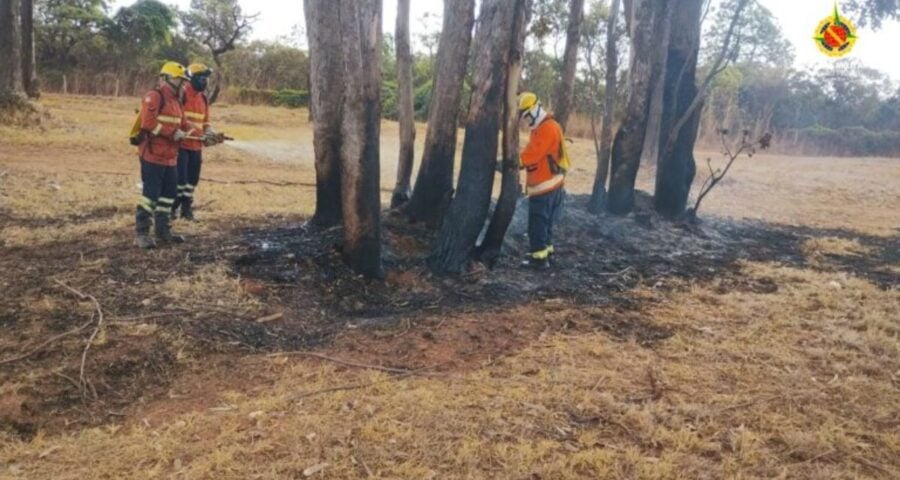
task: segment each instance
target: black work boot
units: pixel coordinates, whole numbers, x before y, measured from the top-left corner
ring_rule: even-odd
[[[157,240],[163,243],[185,243],[185,238],[179,235],[173,235],[171,231],[171,221],[169,212],[157,212],[155,216],[155,235]]]
[[[142,249],[152,249],[156,247],[155,241],[149,236],[150,228],[153,223],[153,219],[150,213],[142,208],[138,207],[136,215],[136,224],[135,222],[136,237],[135,242],[138,247]]]
[[[181,218],[190,221],[196,221],[193,213],[192,206],[192,197],[186,197],[181,200]]]

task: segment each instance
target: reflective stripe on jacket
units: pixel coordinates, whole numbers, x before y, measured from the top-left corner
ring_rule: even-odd
[[[185,118],[188,123],[195,131],[200,132],[195,136],[200,136],[210,126],[208,102],[203,92],[197,92],[190,83],[185,88],[183,107]],[[203,148],[203,143],[198,140],[190,140],[186,139],[181,142],[181,148],[193,151],[201,151]]]
[[[526,192],[528,196],[538,196],[558,189],[564,186],[565,175],[559,170],[557,164],[563,139],[562,129],[552,116],[548,116],[544,121],[532,130],[528,144],[521,154],[521,166],[527,171],[527,187]]]
[[[189,130],[184,120],[183,111],[178,98],[170,86],[166,85],[159,89],[148,92],[143,98],[141,112],[141,129],[148,133],[139,147],[140,157],[147,162],[165,166],[176,166],[179,146],[173,137],[179,129]],[[164,102],[161,95],[165,96]]]

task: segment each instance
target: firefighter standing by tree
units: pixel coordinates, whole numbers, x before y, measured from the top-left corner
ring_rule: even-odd
[[[139,247],[145,249],[155,248],[156,243],[149,235],[150,226],[154,225],[155,236],[158,241],[166,243],[183,243],[185,238],[172,234],[170,224],[170,213],[177,194],[176,162],[179,149],[179,142],[186,137],[202,133],[193,130],[185,120],[179,96],[184,83],[188,78],[185,67],[175,62],[167,62],[161,69],[158,87],[144,95],[137,128],[132,133],[132,143],[139,144],[139,151],[143,194],[137,207],[136,220],[136,242]]]
[[[185,119],[194,130],[202,132],[202,137],[187,138],[182,140],[178,154],[177,164],[178,182],[178,198],[172,208],[171,214],[173,219],[177,217],[177,213],[180,206],[182,219],[194,221],[194,217],[192,208],[195,190],[199,182],[202,163],[202,152],[204,145],[211,146],[220,142],[220,136],[210,127],[209,103],[205,93],[209,77],[212,73],[211,69],[204,64],[196,63],[187,67],[190,80],[184,90],[183,105]]]
[[[526,192],[529,199],[529,220],[528,233],[531,251],[522,263],[523,267],[548,268],[550,257],[554,254],[553,237],[553,227],[561,212],[565,194],[564,190],[565,174],[569,166],[564,137],[561,126],[542,106],[535,93],[525,92],[519,96],[519,110],[520,118],[531,130],[529,142],[521,154],[521,167],[527,171],[527,187]]]

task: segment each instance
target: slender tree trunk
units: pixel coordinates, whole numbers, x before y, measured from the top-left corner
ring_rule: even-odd
[[[647,128],[653,91],[658,76],[662,74],[657,53],[660,48],[667,48],[668,34],[668,9],[666,0],[631,0],[625,4],[630,4],[633,17],[630,21],[632,50],[629,78],[629,91],[625,115],[614,140],[611,156],[611,175],[607,209],[613,214],[628,214],[634,207],[634,190]]]
[[[405,210],[411,221],[424,221],[436,226],[453,192],[453,180],[460,106],[474,22],[475,0],[444,0],[444,10],[443,29],[439,44],[429,112],[428,128],[422,160],[411,199]]]
[[[341,193],[341,163],[340,156],[342,144],[341,125],[344,89],[343,85],[344,77],[343,65],[333,52],[341,52],[340,19],[340,4],[331,0],[305,0],[305,10],[308,40],[310,48],[310,79],[311,109],[315,112],[314,125],[314,143],[316,176],[317,180],[315,213],[312,220],[313,224],[323,227],[339,225],[342,220]]]
[[[696,82],[697,59],[700,45],[700,21],[704,0],[682,0],[672,16],[671,38],[669,43],[664,81],[664,107],[660,124],[659,155],[654,201],[655,209],[665,217],[676,218],[684,213],[696,170],[693,152],[703,108],[697,108],[692,112],[688,111],[698,93]],[[683,115],[690,115],[688,122],[677,132],[672,131]]]
[[[578,61],[578,53],[584,16],[584,0],[570,0],[570,6],[565,50],[563,60],[562,76],[555,97],[554,116],[565,131],[572,109],[575,77]]]
[[[0,97],[7,97],[20,96],[24,94],[24,78],[22,68],[23,64],[22,57],[22,40],[21,7],[20,0],[0,0]],[[0,101],[5,101],[5,98],[0,98]]]
[[[214,63],[216,66],[213,76],[213,86],[212,90],[208,96],[208,102],[210,105],[217,102],[223,87],[225,81],[220,54],[213,52],[212,54]]]
[[[618,86],[618,51],[617,47],[618,33],[616,29],[617,19],[621,5],[621,0],[613,0],[607,22],[606,57],[606,85],[602,131],[601,129],[598,163],[589,209],[593,213],[599,213],[606,207],[607,197],[606,185],[608,180],[612,140],[612,129],[614,118]]]
[[[502,149],[503,161],[501,192],[487,231],[477,254],[479,259],[491,267],[500,256],[504,238],[515,212],[518,200],[522,194],[520,179],[518,93],[523,64],[526,27],[530,20],[531,0],[516,0],[515,17],[511,34],[513,39],[510,51],[505,92],[504,119],[502,135],[503,140]]]
[[[22,16],[21,20],[22,26],[22,70],[24,90],[29,98],[40,98],[40,87],[36,70],[34,31],[34,5],[33,0],[21,0]]]
[[[398,0],[398,9],[395,34],[399,96],[399,116],[400,144],[396,184],[391,201],[391,208],[396,208],[408,202],[411,194],[411,177],[413,168],[416,130],[414,120],[413,93],[413,61],[410,44],[409,20],[410,0]]]
[[[501,127],[501,116],[505,100],[506,78],[510,52],[513,39],[512,34],[517,8],[521,8],[521,2],[506,0],[482,0],[479,28],[476,34],[476,43],[479,47],[475,60],[473,90],[466,127],[461,169],[457,192],[442,223],[438,239],[430,261],[431,266],[436,272],[459,273],[465,269],[475,248],[475,243],[484,226],[490,205],[498,146],[498,133]]]
[[[641,164],[646,165],[656,165],[660,153],[659,148],[660,138],[662,126],[661,121],[664,105],[664,87],[662,75],[660,75],[657,80],[651,97],[648,118],[647,128],[641,154]],[[665,64],[667,56],[667,51],[663,50],[655,53],[657,60],[660,64]]]
[[[329,0],[340,4],[342,49],[344,67],[345,103],[341,132],[344,138],[341,151],[342,163],[342,196],[344,232],[343,255],[348,264],[358,273],[370,278],[383,278],[381,251],[381,213],[379,151],[381,111],[380,97],[382,32],[381,27],[382,0]]]

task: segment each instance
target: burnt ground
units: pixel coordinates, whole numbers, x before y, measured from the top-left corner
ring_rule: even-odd
[[[651,212],[648,196],[640,196],[635,213],[627,217],[593,216],[585,210],[586,197],[571,197],[557,235],[558,258],[549,272],[524,271],[516,265],[526,243],[524,211],[519,211],[511,227],[503,257],[492,271],[479,267],[460,277],[435,276],[425,268],[432,233],[388,213],[385,223],[385,260],[389,275],[385,281],[367,281],[352,274],[339,259],[340,229],[316,231],[299,218],[274,218],[218,226],[217,233],[194,239],[186,246],[145,253],[132,248],[130,231],[104,243],[88,238],[30,248],[9,248],[0,243],[0,327],[4,331],[0,362],[38,347],[44,340],[69,331],[92,317],[92,306],[63,291],[57,280],[98,298],[110,326],[93,346],[84,365],[89,386],[79,385],[80,362],[91,327],[69,336],[22,360],[0,364],[0,385],[25,384],[0,402],[0,427],[28,438],[40,429],[56,430],[123,421],[144,403],[169,399],[179,378],[215,367],[228,368],[247,355],[298,350],[333,352],[401,368],[460,368],[509,353],[547,331],[602,331],[616,339],[633,340],[649,348],[673,335],[670,328],[641,313],[649,300],[633,295],[637,286],[663,290],[683,288],[685,281],[712,282],[722,294],[734,290],[773,294],[779,287],[774,280],[746,278],[740,271],[742,261],[766,261],[851,274],[890,290],[900,286],[900,235],[876,237],[850,232],[710,218],[697,225],[666,222]],[[259,300],[259,309],[195,302],[159,291],[159,285],[169,279],[190,275],[210,265],[225,265],[245,294]],[[870,250],[868,255],[824,255],[811,263],[803,247],[806,240],[819,237],[851,238]],[[1,225],[50,226],[74,219],[39,221],[0,215]],[[92,218],[113,217],[114,209],[89,213]],[[235,375],[234,384],[253,383]],[[523,309],[538,315],[520,316]]]

